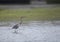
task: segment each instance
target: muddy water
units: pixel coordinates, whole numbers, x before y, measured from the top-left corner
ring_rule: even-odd
[[[17,24],[18,23],[20,22],[0,22],[0,42],[60,42],[60,21],[31,21],[29,22],[22,22],[24,23],[20,26],[19,27],[17,30],[18,33],[17,34],[13,32],[15,31],[13,30],[12,29],[13,25]]]

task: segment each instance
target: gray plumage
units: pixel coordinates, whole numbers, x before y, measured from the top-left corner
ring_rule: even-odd
[[[18,29],[19,28],[18,24],[17,24],[13,26],[12,29]]]
[[[19,23],[15,25],[11,28],[14,29],[18,29],[19,28],[19,24],[21,25],[22,23],[22,18],[23,18],[25,17],[20,17],[20,21],[21,19],[20,23]]]

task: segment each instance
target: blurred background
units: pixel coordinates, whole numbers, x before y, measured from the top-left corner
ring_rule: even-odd
[[[60,42],[60,0],[0,0],[0,42]],[[18,27],[16,28],[19,28],[15,30],[17,30],[17,33],[14,33],[14,30],[12,29],[15,25],[16,26]],[[16,25],[21,23],[21,25],[17,25],[19,26]],[[22,19],[20,18],[23,17]]]

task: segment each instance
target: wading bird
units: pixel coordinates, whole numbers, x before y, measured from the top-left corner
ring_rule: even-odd
[[[17,29],[19,28],[19,24],[21,27],[23,20],[21,19],[25,17],[22,17],[24,16],[20,17],[20,23],[14,25],[14,26],[11,28],[15,30],[14,33],[17,33]]]

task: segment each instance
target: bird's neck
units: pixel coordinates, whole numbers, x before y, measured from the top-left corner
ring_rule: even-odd
[[[20,21],[20,25],[21,25],[23,21],[21,17]]]

